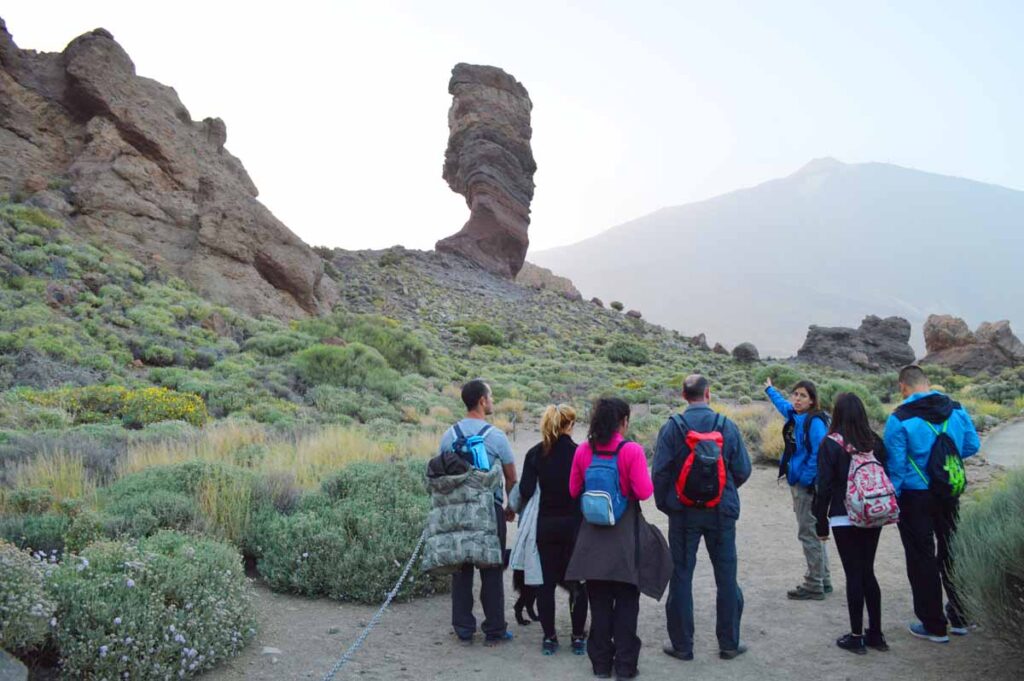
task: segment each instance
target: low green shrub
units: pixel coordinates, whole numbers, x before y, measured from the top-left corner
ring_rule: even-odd
[[[984,627],[988,633],[1005,641],[1012,651],[1019,656],[1019,642],[1024,633],[1024,522],[1024,471],[1017,470],[1008,474],[1005,479],[982,494],[976,503],[965,504],[951,548],[954,559],[953,579],[970,620]]]
[[[619,301],[612,301],[609,305],[613,310],[621,312],[624,308],[624,304]]]
[[[45,590],[45,580],[48,564],[11,544],[0,540],[0,649],[12,651],[34,649],[42,646],[46,639],[55,605]]]
[[[97,542],[63,561],[54,572],[49,589],[57,605],[54,632],[64,674],[73,677],[100,678],[182,678],[194,676],[234,656],[255,634],[251,587],[242,569],[241,558],[234,549],[218,542],[166,531],[137,542]]]
[[[392,368],[404,373],[413,372],[431,376],[434,372],[429,351],[423,341],[394,320],[366,315],[355,319],[350,326],[343,331],[342,337],[351,342],[359,342],[374,348],[384,357]]]
[[[386,359],[375,349],[361,343],[354,342],[345,346],[315,345],[296,354],[293,361],[300,376],[311,385],[327,384],[341,387],[364,388],[378,392],[392,398],[397,398],[400,393],[400,377],[397,371],[390,368]]]
[[[753,379],[756,386],[761,387],[765,383],[766,379],[771,378],[774,386],[784,394],[791,390],[794,384],[805,377],[801,373],[789,366],[778,364],[772,364],[767,366],[759,368],[754,374]]]
[[[857,395],[863,402],[869,417],[875,424],[883,424],[889,416],[890,409],[883,405],[878,397],[872,394],[867,387],[860,383],[839,379],[831,379],[818,385],[819,401],[821,408],[829,411],[833,408],[835,398],[839,393],[848,392]]]
[[[606,353],[609,360],[617,363],[637,366],[641,366],[650,362],[650,356],[648,350],[643,346],[635,342],[624,339],[620,339],[611,343],[608,347]]]
[[[473,322],[464,324],[465,330],[472,346],[502,346],[505,341],[503,334],[497,329],[490,325],[484,322]]]
[[[0,539],[4,539],[21,548],[45,553],[62,552],[65,545],[65,536],[70,524],[69,518],[63,514],[48,512],[44,513],[13,514],[0,516]]]
[[[158,489],[147,494],[122,497],[105,507],[106,520],[104,524],[112,536],[127,535],[133,537],[143,537],[151,535],[162,529],[187,530],[197,531],[203,529],[204,523],[194,498],[182,493]]]
[[[183,421],[195,426],[202,426],[206,421],[208,416],[204,402],[198,395],[182,393],[159,387],[150,387],[132,391],[126,395],[122,415],[123,422],[128,427],[139,428],[161,421]]]
[[[282,357],[313,345],[316,341],[313,337],[303,333],[290,332],[280,332],[259,334],[247,340],[242,347],[247,351],[254,351],[270,357]]]

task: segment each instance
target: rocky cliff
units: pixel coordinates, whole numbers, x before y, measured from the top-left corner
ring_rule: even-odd
[[[914,361],[915,353],[909,344],[911,325],[907,320],[899,317],[890,317],[883,319],[873,315],[863,318],[860,328],[810,326],[803,346],[798,350],[797,360],[829,366],[845,370],[880,371],[899,368]]]
[[[924,335],[928,353],[921,362],[945,366],[960,374],[972,376],[984,371],[995,372],[1024,363],[1024,345],[1013,333],[1007,320],[983,323],[972,333],[963,319],[948,315],[930,315],[924,326]]]
[[[476,262],[493,273],[513,279],[522,267],[528,246],[529,212],[534,190],[533,176],[536,168],[530,145],[532,133],[530,122],[532,103],[525,88],[514,78],[499,68],[459,63],[453,69],[448,89],[454,98],[448,115],[449,138],[442,175],[453,191],[464,196],[470,209],[470,218],[458,233],[437,242],[437,250],[460,254]]]
[[[338,298],[336,284],[323,274],[322,260],[256,199],[258,192],[239,160],[226,150],[226,126],[219,118],[194,121],[172,88],[137,75],[130,57],[104,28],[76,37],[61,54],[20,50],[0,18],[0,193],[12,194],[69,219],[77,230],[123,249],[143,261],[182,277],[208,298],[249,312],[289,318],[327,311]]]

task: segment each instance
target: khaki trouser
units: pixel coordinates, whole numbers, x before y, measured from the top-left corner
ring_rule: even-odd
[[[793,500],[793,508],[798,524],[798,538],[802,545],[807,565],[807,570],[804,576],[804,588],[814,593],[822,593],[826,584],[831,584],[827,547],[817,536],[815,520],[812,507],[813,493],[809,490],[799,485],[793,485],[791,489]]]

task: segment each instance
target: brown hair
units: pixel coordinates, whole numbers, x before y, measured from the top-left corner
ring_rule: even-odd
[[[576,411],[568,404],[548,405],[542,415],[540,424],[543,444],[543,451],[545,455],[549,453],[560,435],[565,428],[576,421]]]

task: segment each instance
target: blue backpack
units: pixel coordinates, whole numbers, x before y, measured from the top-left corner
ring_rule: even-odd
[[[619,453],[628,440],[623,440],[614,452],[593,450],[592,460],[586,471],[584,479],[584,491],[581,497],[581,510],[585,519],[592,524],[604,526],[614,526],[622,517],[629,503],[620,488],[620,478],[617,464]]]
[[[455,439],[451,449],[474,468],[486,471],[490,470],[490,458],[485,447],[484,441],[486,434],[491,428],[490,424],[485,425],[477,434],[467,437],[461,429],[458,423],[453,426]]]

